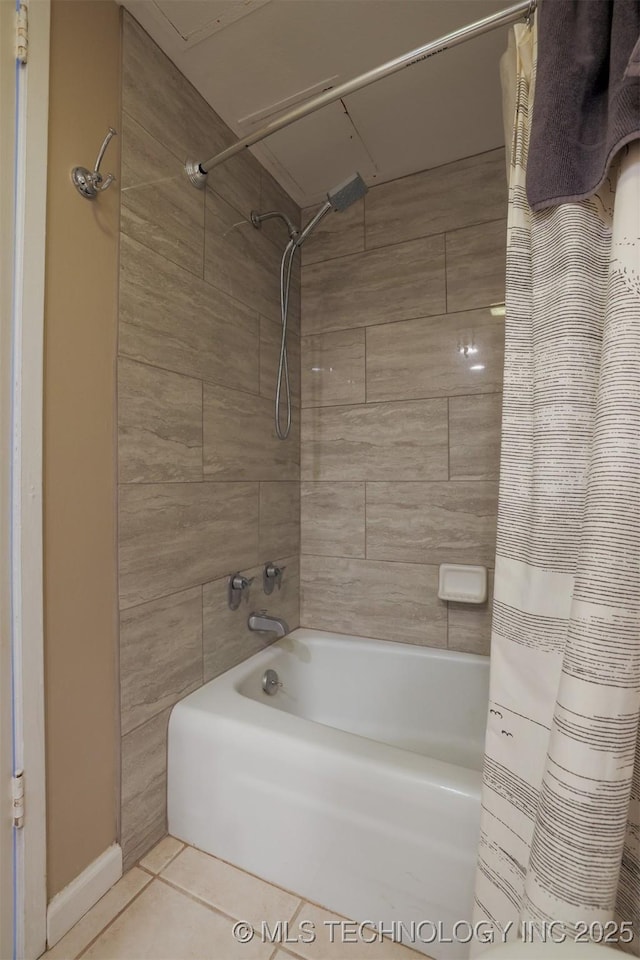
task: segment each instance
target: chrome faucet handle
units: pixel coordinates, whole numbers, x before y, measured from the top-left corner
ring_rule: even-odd
[[[255,577],[248,578],[241,574],[237,572],[231,579],[231,584],[234,590],[244,590],[248,588],[251,584],[254,581]]]
[[[246,598],[248,601],[248,592],[250,585],[254,582],[255,577],[248,578],[239,572],[230,576],[228,582],[228,605],[231,610],[237,610],[240,606],[243,594],[247,592]]]
[[[281,589],[284,570],[286,569],[286,565],[278,566],[272,562],[268,562],[263,569],[263,589],[265,594],[269,595],[273,592],[275,584]]]

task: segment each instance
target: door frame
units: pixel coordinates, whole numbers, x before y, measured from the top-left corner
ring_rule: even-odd
[[[25,65],[12,58],[14,109],[3,101],[2,130],[14,140],[14,164],[3,184],[3,210],[13,209],[10,223],[3,223],[2,277],[10,279],[10,291],[3,293],[3,308],[10,299],[10,311],[2,310],[2,344],[8,348],[10,362],[0,365],[2,399],[10,404],[8,413],[0,422],[3,464],[2,529],[2,595],[9,598],[9,630],[11,703],[0,719],[4,730],[8,721],[11,728],[11,770],[24,772],[25,816],[22,828],[12,828],[12,869],[10,896],[13,909],[10,955],[35,960],[46,948],[46,809],[44,719],[42,466],[43,462],[43,367],[46,201],[48,137],[50,0],[27,0],[28,54]],[[15,43],[14,3],[2,0],[2,50]],[[6,797],[10,785],[2,783],[2,792]],[[8,827],[3,809],[2,830]],[[3,693],[7,688],[7,677],[3,676]],[[7,884],[6,870],[0,883]]]

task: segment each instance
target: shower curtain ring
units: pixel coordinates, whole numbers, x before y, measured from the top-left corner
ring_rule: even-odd
[[[533,15],[536,9],[537,4],[537,0],[530,0],[528,7],[525,14],[524,18],[526,25],[530,28],[531,26]]]

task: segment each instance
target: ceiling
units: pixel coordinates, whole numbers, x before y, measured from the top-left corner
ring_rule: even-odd
[[[285,109],[399,55],[507,6],[509,0],[223,0],[120,0],[238,136],[244,136]],[[251,149],[302,207],[320,200],[329,188],[359,169],[369,186],[503,145],[498,59],[506,46],[506,27],[487,34],[380,81],[320,110]]]

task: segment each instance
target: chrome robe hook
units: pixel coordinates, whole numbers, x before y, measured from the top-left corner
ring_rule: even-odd
[[[94,170],[90,171],[86,167],[77,166],[73,168],[71,176],[74,184],[81,195],[88,199],[95,199],[99,193],[107,189],[115,179],[114,175],[108,174],[105,179],[100,172],[100,166],[109,142],[117,134],[114,128],[110,127],[99,150]]]

